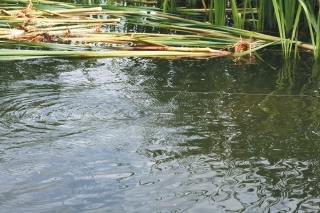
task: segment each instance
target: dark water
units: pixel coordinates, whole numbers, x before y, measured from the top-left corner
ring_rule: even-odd
[[[320,208],[319,164],[320,134],[320,106],[320,69],[308,59],[296,64],[279,60],[279,56],[264,55],[266,63],[236,65],[228,58],[204,60],[168,60],[131,58],[88,60],[69,60],[55,59],[26,61],[0,62],[0,212],[202,212],[318,212]]]

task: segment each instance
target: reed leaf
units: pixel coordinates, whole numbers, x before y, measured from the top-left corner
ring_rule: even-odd
[[[284,58],[289,58],[290,54],[290,50],[289,46],[290,42],[286,37],[286,29],[284,13],[284,9],[283,5],[282,0],[272,0],[274,6],[276,19],[277,20],[278,28],[281,40],[282,49]]]
[[[32,0],[32,2],[36,4],[37,3],[41,2],[41,4],[48,5],[52,5],[61,6],[67,8],[73,8],[77,7],[73,4],[58,2],[54,1],[42,0],[40,1],[36,0]],[[16,4],[17,2],[17,0],[1,0],[1,3],[12,3]],[[21,3],[25,5],[26,5],[31,1],[29,0],[18,0],[19,4],[21,4]]]
[[[214,21],[215,25],[217,25],[224,26],[225,24],[226,12],[225,7],[226,9],[226,0],[212,0],[210,1],[214,1],[214,11],[215,17]]]
[[[270,1],[256,0],[243,0],[240,6],[236,0],[231,0],[231,9],[236,28],[226,27],[226,0],[210,0],[209,12],[209,21],[214,25],[159,12],[159,8],[143,7],[122,7],[114,5],[112,1],[108,1],[108,5],[86,5],[62,3],[51,1],[34,1],[34,9],[29,23],[26,18],[18,18],[14,16],[23,7],[13,7],[14,0],[3,0],[4,4],[8,2],[8,7],[3,10],[0,19],[0,38],[4,40],[15,39],[7,44],[14,46],[20,46],[26,48],[58,50],[70,50],[67,57],[75,57],[79,52],[76,46],[63,44],[54,44],[63,42],[76,43],[84,43],[80,48],[99,50],[107,49],[112,50],[116,48],[123,53],[124,48],[132,48],[124,45],[131,45],[136,48],[144,48],[154,46],[151,48],[166,48],[171,51],[182,46],[192,49],[182,49],[175,52],[191,52],[204,55],[202,48],[219,48],[237,43],[240,38],[250,38],[258,40],[257,47],[242,53],[240,55],[251,53],[265,47],[281,43],[285,58],[289,57],[294,48],[297,57],[297,46],[313,50],[316,58],[320,56],[320,23],[320,16],[316,17],[308,1],[299,0],[298,4],[288,0],[274,0]],[[126,23],[145,28],[149,25],[154,29],[166,30],[185,35],[169,35],[113,33],[95,32],[94,25],[102,24],[113,25],[119,24],[125,15]],[[265,20],[272,20],[266,16],[275,16],[281,38],[260,33],[244,30],[245,26],[253,25],[255,29],[263,29]],[[297,33],[302,9],[304,10],[309,24],[309,30],[312,37],[312,45],[298,41]],[[57,39],[48,44],[35,44],[35,42],[26,42],[39,33],[50,35]],[[177,0],[164,0],[162,6],[164,12],[176,12],[177,6]],[[80,55],[89,53],[88,57],[96,57],[93,55],[98,53],[98,57],[120,57],[121,54],[114,51],[100,53],[84,51]],[[117,18],[93,18],[88,15],[100,15],[98,14],[117,16]],[[30,0],[19,0],[18,6],[28,4]],[[141,56],[135,50],[127,56]],[[203,12],[207,11],[206,2],[202,0]],[[33,25],[34,29],[25,28],[26,24]],[[106,47],[100,48],[100,43],[110,45]],[[201,11],[192,9],[188,12],[197,12]],[[60,56],[47,54],[51,58]],[[170,56],[162,53],[163,57]],[[92,0],[93,4],[99,3]],[[15,58],[21,57],[14,54]],[[184,11],[180,7],[178,11]],[[19,25],[23,26],[20,31]],[[26,57],[33,57],[31,54]],[[189,0],[194,5],[194,1]],[[198,51],[193,47],[198,47]],[[91,47],[84,45],[93,45]]]
[[[104,48],[93,47],[95,48],[82,46],[78,46],[67,44],[48,43],[31,42],[19,41],[0,41],[0,46],[4,46],[7,47],[7,46],[27,48],[38,49],[42,49],[59,50],[78,51],[87,49],[90,50],[101,50]]]
[[[233,19],[234,26],[237,28],[244,29],[244,17],[241,16],[241,12],[240,14],[237,7],[237,3],[236,0],[231,0],[232,15]]]
[[[195,12],[196,14],[201,13],[205,13],[206,11],[205,9],[193,8],[177,8],[177,12],[183,13],[188,12]],[[247,13],[245,14],[250,13],[258,13],[259,8],[252,8],[251,7],[252,11],[248,11],[243,8],[237,8],[238,13]],[[225,8],[225,11],[228,12],[232,12],[232,9],[228,8]],[[212,8],[213,12],[215,11],[214,7],[213,9]]]
[[[3,49],[0,53],[1,58],[9,59],[11,57],[15,58],[20,57],[45,57],[68,58],[95,58],[118,57],[175,57],[218,57],[230,55],[232,54],[230,52],[222,51],[218,51],[210,52],[206,51],[202,52],[195,52],[173,51],[108,51],[104,52],[100,51],[99,52],[79,51],[40,51],[18,50]]]
[[[320,10],[319,8],[317,18],[315,15],[310,5],[302,0],[298,0],[303,9],[307,20],[308,26],[310,32],[310,36],[312,44],[314,48],[314,58],[317,60],[319,60],[320,56],[320,13],[319,15]]]

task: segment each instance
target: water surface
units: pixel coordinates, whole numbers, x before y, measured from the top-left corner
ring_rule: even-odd
[[[230,58],[221,58],[205,60],[169,60],[134,58],[88,60],[71,60],[55,59],[1,62],[0,75],[0,212],[316,212],[320,209],[319,166],[320,131],[319,126],[320,69],[308,59],[298,63],[279,61],[279,55],[264,55],[266,61],[253,64],[234,64]]]

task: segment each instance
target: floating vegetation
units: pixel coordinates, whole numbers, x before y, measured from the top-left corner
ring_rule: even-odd
[[[160,12],[156,8],[140,7],[98,6],[78,5],[48,1],[30,1],[20,0],[24,2],[11,7],[0,7],[0,36],[1,60],[10,60],[25,59],[37,57],[73,57],[90,58],[113,57],[153,57],[176,58],[188,57],[193,58],[203,58],[229,56],[234,56],[237,62],[243,57],[247,60],[254,60],[252,53],[268,46],[281,44],[281,38],[231,27],[213,25]],[[139,27],[148,27],[166,31],[166,33],[143,33],[136,31],[116,30],[130,24]],[[295,41],[295,46],[313,50],[313,45]],[[214,9],[218,11],[219,1],[215,1]],[[246,11],[233,8],[233,12],[241,10],[244,15]],[[2,0],[9,5],[12,0]],[[226,20],[220,19],[220,25]],[[225,15],[225,10],[219,12]]]

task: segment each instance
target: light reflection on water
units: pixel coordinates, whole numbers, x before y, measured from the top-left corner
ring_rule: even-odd
[[[235,66],[229,59],[191,60],[160,60],[127,58],[123,59],[104,59],[83,61],[59,60],[55,59],[24,62],[5,62],[0,70],[0,183],[0,211],[65,212],[292,212],[314,212],[320,209],[319,188],[319,123],[318,118],[319,112],[317,92],[319,75],[317,65],[309,68],[302,64],[294,65],[285,63],[281,66],[270,60],[276,70],[264,64]]]

